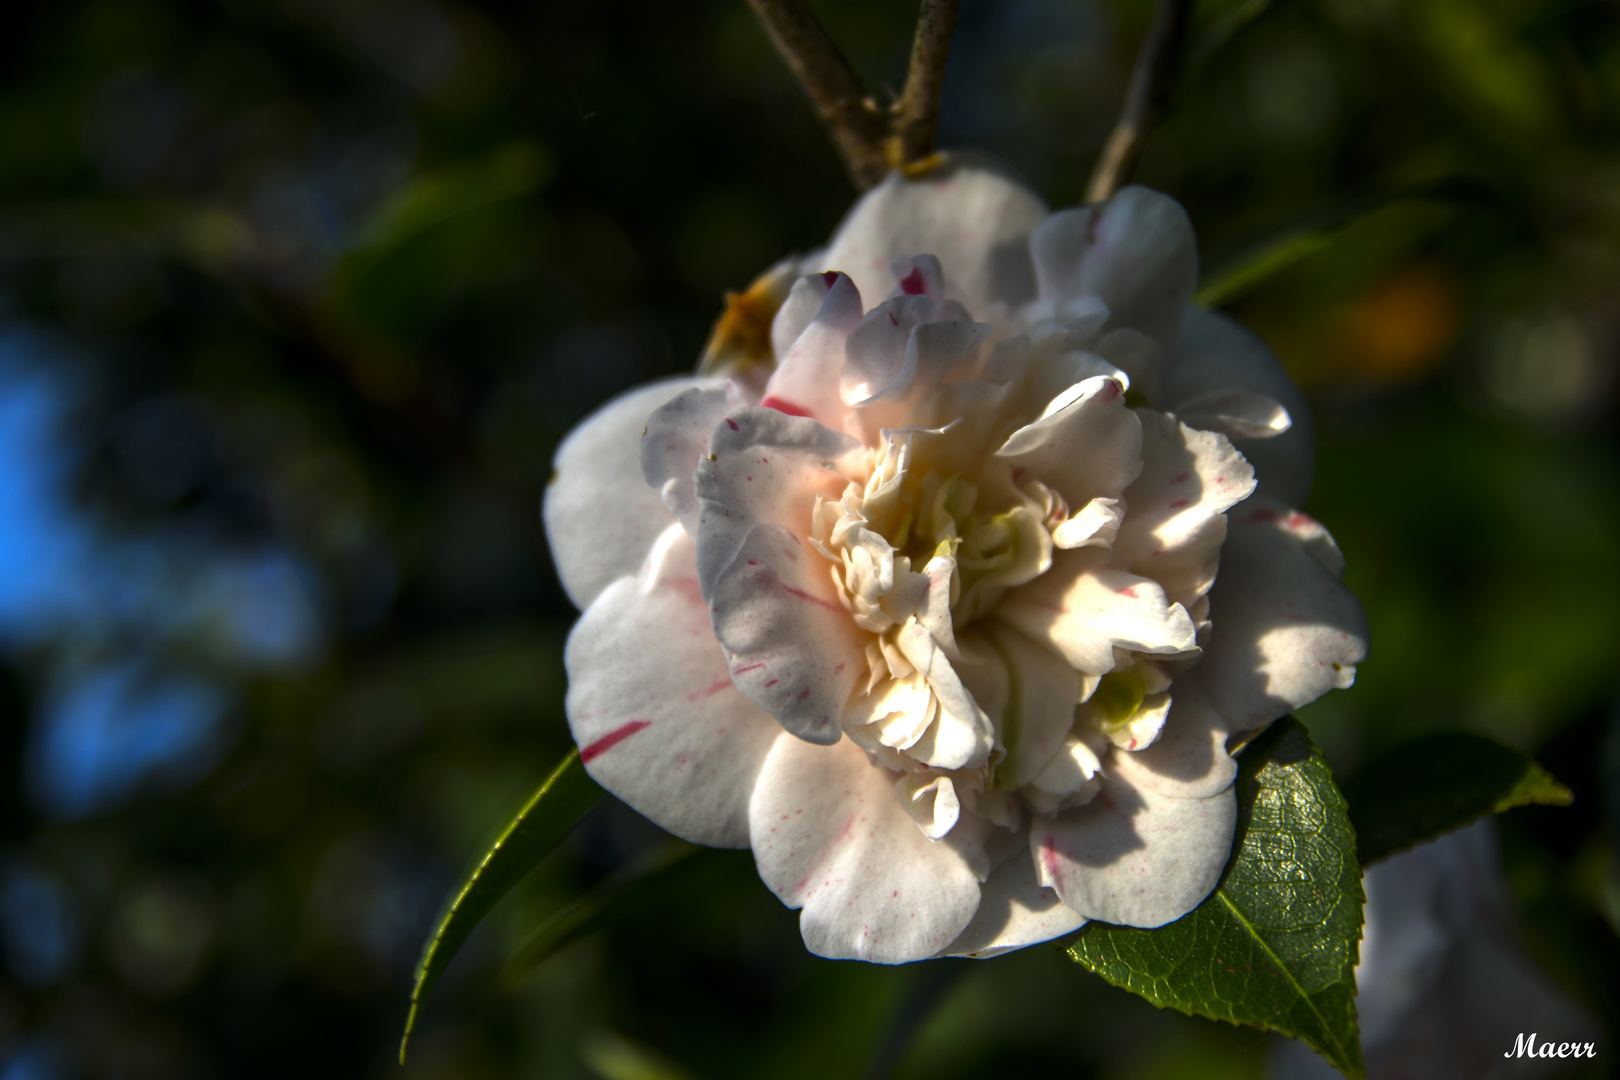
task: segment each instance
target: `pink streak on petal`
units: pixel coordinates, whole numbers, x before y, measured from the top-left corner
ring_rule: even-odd
[[[770,408],[790,416],[803,417],[811,417],[810,412],[803,407],[785,400],[775,395],[769,395],[760,402],[762,407]]]
[[[802,590],[783,584],[782,588],[788,593],[804,600],[834,611],[843,611],[843,608]]]
[[[761,662],[736,669],[732,674],[739,675],[765,666],[764,662]]]
[[[587,764],[631,736],[649,726],[652,721],[641,719],[627,722],[581,750],[580,757],[582,763]]]
[[[1190,505],[1190,500],[1183,499],[1173,501],[1168,504],[1168,508],[1182,508]]]
[[[712,696],[732,686],[732,679],[728,676],[703,689],[692,691],[687,696],[689,701],[694,701]]]

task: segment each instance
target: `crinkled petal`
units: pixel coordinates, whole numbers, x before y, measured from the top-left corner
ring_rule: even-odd
[[[1095,547],[1055,553],[1051,571],[1009,593],[997,610],[998,616],[1039,642],[1053,649],[1077,670],[1098,676],[1114,669],[1114,648],[1164,655],[1190,654],[1197,649],[1194,626],[1185,608],[1168,600],[1164,589],[1155,581],[1131,573],[1110,563],[1111,553]]]
[[[1355,665],[1366,657],[1368,636],[1366,617],[1354,595],[1340,583],[1344,560],[1326,530],[1313,519],[1270,502],[1251,500],[1230,516],[1230,531],[1222,552],[1220,576],[1210,594],[1213,635],[1195,674],[1235,732],[1259,727],[1320,697],[1330,689],[1347,687],[1354,682]]]
[[[923,763],[942,769],[978,768],[987,761],[993,745],[994,733],[990,719],[965,687],[944,652],[924,626],[913,617],[900,629],[896,643],[907,661],[925,678],[939,705],[939,713],[925,733],[910,750],[911,755]]]
[[[1124,495],[1129,510],[1113,546],[1134,572],[1149,576],[1162,583],[1173,600],[1187,606],[1206,593],[1214,582],[1227,529],[1225,511],[1251,494],[1255,485],[1254,471],[1225,435],[1193,429],[1160,411],[1138,409],[1143,431],[1143,471]]]
[[[1195,236],[1185,211],[1174,199],[1140,186],[1127,186],[1106,202],[1052,214],[1035,232],[1030,241],[1042,299],[1065,299],[1086,295],[1098,296],[1110,309],[1110,328],[1136,328],[1168,346],[1175,341],[1184,310],[1195,288],[1198,270]]]
[[[690,388],[667,402],[648,417],[640,446],[640,461],[644,482],[659,492],[664,503],[689,534],[696,536],[700,509],[692,476],[700,460],[707,454],[710,437],[715,428],[732,409],[727,388],[710,386]]]
[[[689,389],[709,390],[724,387],[724,380],[712,378],[677,378],[654,383],[618,396],[581,422],[559,446],[554,461],[554,476],[544,495],[542,513],[547,536],[563,588],[582,611],[614,580],[637,572],[656,539],[673,520],[658,491],[648,486],[640,466],[641,436],[650,415],[666,402]]]
[[[698,572],[706,597],[755,524],[772,523],[807,536],[816,494],[836,499],[847,482],[835,469],[836,460],[861,448],[851,437],[833,431],[808,418],[791,416],[771,408],[743,407],[726,416],[711,435],[709,458],[700,461],[694,475],[695,491],[701,507],[697,534]]]
[[[983,886],[979,909],[965,930],[942,954],[949,956],[964,956],[985,959],[1070,934],[1080,929],[1088,920],[1062,902],[1054,890],[1041,885],[1037,879],[1034,861],[1025,853],[1021,853],[997,868]]]
[[[732,565],[721,575],[710,596],[713,632],[729,656],[731,677],[739,689],[800,738],[826,746],[841,738],[840,719],[859,679],[866,671],[863,636],[840,603],[820,555],[789,530],[777,525],[758,525],[744,541]]]
[[[862,319],[862,297],[847,275],[835,275],[816,315],[781,357],[766,386],[762,405],[794,416],[812,417],[833,430],[840,429],[848,411],[839,394],[839,379],[845,360],[845,339]]]
[[[1028,246],[1029,233],[1047,216],[1041,199],[999,167],[973,155],[959,153],[925,177],[910,181],[897,172],[863,196],[845,219],[822,258],[825,267],[850,273],[864,296],[885,296],[893,285],[892,264],[899,257],[926,253],[937,256],[949,277],[950,291],[964,302],[971,313],[982,316],[998,301],[1015,307],[1033,298],[1035,291]]]
[[[1305,399],[1273,352],[1256,336],[1230,318],[1218,313],[1188,308],[1176,346],[1167,355],[1164,399],[1153,403],[1176,413],[1212,394],[1233,390],[1245,391],[1271,399],[1289,414],[1288,430],[1265,438],[1238,438],[1237,443],[1255,469],[1258,481],[1257,496],[1296,506],[1303,504],[1310,493],[1315,469],[1314,427]]]
[[[1013,466],[1015,483],[1025,478],[1039,480],[1060,493],[1071,507],[1081,507],[1096,497],[1118,498],[1137,477],[1142,467],[1142,428],[1135,411],[1125,408],[1123,386],[1112,378],[1099,376],[1082,381],[1054,399],[1040,418],[1013,433],[995,453]]]
[[[773,745],[760,772],[750,807],[751,841],[761,879],[791,908],[802,908],[801,929],[807,947],[819,956],[894,964],[920,960],[936,954],[961,934],[979,905],[980,871],[988,872],[980,838],[966,835],[965,821],[942,840],[928,840],[895,795],[899,775],[871,762],[865,752],[849,740],[824,748],[784,735]]]
[[[1030,840],[1039,882],[1055,889],[1066,905],[1085,917],[1120,925],[1153,928],[1181,918],[1212,893],[1230,854],[1236,822],[1236,794],[1231,786],[1208,798],[1175,798],[1110,776],[1090,804],[1033,821]]]
[[[734,687],[696,583],[693,541],[675,524],[663,533],[638,576],[620,578],[599,595],[571,631],[564,654],[569,680],[566,704],[569,723],[588,772],[600,784],[662,827],[697,844],[745,848],[749,841],[748,806],[756,775],[781,727]]]
[[[1147,748],[1133,751],[1113,746],[1103,761],[1103,771],[1137,787],[1148,789],[1163,795],[1185,798],[1208,798],[1233,784],[1238,764],[1226,750],[1229,725],[1192,680],[1184,680],[1175,684],[1169,715],[1158,738]]]

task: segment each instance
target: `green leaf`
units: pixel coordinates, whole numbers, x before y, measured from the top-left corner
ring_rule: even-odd
[[[1354,999],[1363,896],[1352,828],[1344,802],[1320,753],[1297,720],[1290,717],[1277,722],[1241,751],[1237,781],[1238,815],[1234,853],[1215,891],[1193,913],[1153,931],[1091,922],[1068,947],[1069,956],[1106,980],[1160,1006],[1194,1015],[1275,1030],[1304,1041],[1347,1077],[1364,1077]]]
[[[1528,756],[1485,737],[1457,732],[1428,736],[1404,745],[1363,767],[1345,787],[1362,863],[1371,863],[1465,825],[1480,817],[1527,804],[1569,805],[1574,795]]]
[[[451,899],[432,936],[427,940],[417,972],[400,1047],[400,1063],[404,1064],[408,1042],[416,1022],[420,1006],[469,934],[504,895],[535,867],[538,862],[556,846],[582,815],[602,796],[602,789],[586,774],[576,748],[565,757],[516,814]]]
[[[545,920],[523,941],[505,968],[504,979],[513,986],[522,982],[544,961],[562,949],[621,920],[665,904],[672,893],[703,873],[721,853],[674,839],[609,876],[603,882]]]
[[[1251,240],[1238,244],[1231,254],[1216,254],[1193,299],[1195,304],[1207,308],[1220,308],[1307,258],[1323,251],[1359,226],[1370,225],[1375,215],[1421,206],[1442,216],[1427,227],[1436,228],[1445,220],[1446,211],[1461,206],[1491,205],[1494,197],[1482,185],[1466,177],[1450,176],[1350,199],[1280,226],[1269,228]]]

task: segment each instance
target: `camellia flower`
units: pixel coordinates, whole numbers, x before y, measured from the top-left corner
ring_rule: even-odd
[[[1032,193],[994,169],[961,158],[919,181],[895,174],[859,201],[824,252],[778,267],[731,307],[733,375],[674,379],[626,393],[586,420],[560,447],[544,516],[563,584],[584,613],[567,643],[568,716],[586,768],[603,786],[671,832],[701,844],[752,848],[763,881],[800,916],[805,943],[818,955],[897,963],[944,955],[988,956],[1072,932],[1088,919],[1152,928],[1183,916],[1210,894],[1231,851],[1236,811],[1230,745],[1352,677],[1367,638],[1359,605],[1339,583],[1343,560],[1325,528],[1295,510],[1311,484],[1313,450],[1302,400],[1268,349],[1229,320],[1188,306],[1197,275],[1195,240],[1183,209],[1165,195],[1129,187],[1104,204],[1050,214]]]

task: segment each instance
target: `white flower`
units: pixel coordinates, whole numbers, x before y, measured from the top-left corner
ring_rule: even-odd
[[[1294,510],[1311,484],[1311,445],[1302,400],[1270,352],[1229,320],[1188,307],[1197,269],[1187,216],[1171,198],[1130,187],[1104,205],[1049,214],[1034,195],[990,168],[961,160],[920,182],[893,176],[859,202],[825,251],[773,272],[751,295],[781,302],[769,331],[771,363],[725,378],[679,378],[628,393],[589,418],[560,448],[544,514],[563,584],[585,612],[567,643],[568,715],[588,770],[603,785],[668,830],[699,843],[753,848],[761,877],[801,918],[806,944],[820,955],[897,963],[943,954],[989,955],[1070,933],[1089,918],[1152,927],[1180,918],[1208,895],[1229,855],[1236,813],[1228,742],[1351,680],[1367,636],[1359,605],[1338,582],[1343,561],[1325,529]]]

